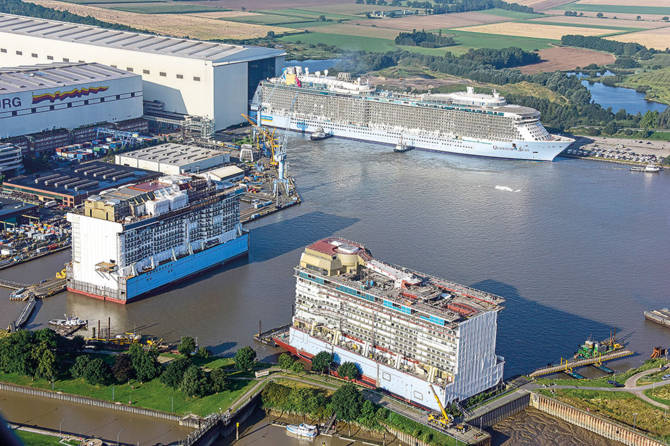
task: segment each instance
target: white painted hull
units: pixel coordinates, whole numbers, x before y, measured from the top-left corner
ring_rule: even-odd
[[[368,141],[396,146],[401,139],[410,148],[439,152],[476,156],[526,160],[551,161],[560,153],[571,144],[572,140],[550,141],[530,141],[492,142],[470,139],[454,139],[443,136],[437,136],[410,130],[396,130],[378,129],[348,124],[341,124],[313,118],[308,119],[292,118],[289,123],[289,117],[270,112],[264,111],[261,115],[261,124],[267,126],[281,128],[310,133],[320,129],[336,137]]]

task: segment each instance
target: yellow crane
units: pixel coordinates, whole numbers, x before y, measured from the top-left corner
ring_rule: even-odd
[[[440,409],[441,413],[439,414],[430,413],[428,417],[428,421],[435,423],[445,428],[449,427],[453,421],[453,417],[447,413],[438,396],[432,385],[430,383],[430,387],[434,397]]]
[[[275,135],[275,130],[270,131],[266,129],[246,114],[241,114],[242,117],[250,123],[255,130],[253,137],[255,146],[257,150],[262,150],[262,145],[268,148],[271,152],[270,161],[270,165],[276,166],[278,163],[275,159],[275,149],[279,147],[280,143]]]

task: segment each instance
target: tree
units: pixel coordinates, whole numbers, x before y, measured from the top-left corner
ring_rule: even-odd
[[[34,377],[38,378],[53,379],[56,375],[56,354],[50,349],[46,343],[40,343],[35,347],[34,352],[37,364]]]
[[[185,372],[180,388],[183,392],[192,397],[203,396],[206,394],[207,387],[207,380],[204,374],[199,367],[191,364]]]
[[[291,366],[291,371],[296,373],[300,373],[305,371],[305,367],[303,363],[301,361],[297,360],[293,362],[293,363]]]
[[[315,372],[321,373],[328,372],[331,364],[333,360],[333,356],[331,353],[324,351],[320,352],[312,358],[312,363],[311,370]]]
[[[365,400],[361,408],[361,414],[359,418],[360,423],[369,429],[374,427],[377,423],[376,413],[375,406],[370,400]]]
[[[75,378],[80,378],[84,376],[85,371],[90,359],[88,355],[81,355],[76,357],[75,361],[73,365],[70,369],[70,374]]]
[[[338,418],[347,421],[352,421],[358,418],[361,414],[361,409],[363,398],[360,392],[354,384],[350,383],[346,383],[334,392],[331,400],[333,408]]]
[[[185,336],[181,338],[178,348],[179,353],[187,357],[191,355],[196,349],[196,344],[194,338],[189,336]]]
[[[603,129],[603,132],[607,134],[611,135],[615,134],[618,130],[618,126],[616,122],[617,121],[609,121]]]
[[[358,379],[360,376],[360,371],[358,367],[355,363],[351,362],[344,362],[338,367],[337,372],[339,376],[349,379]]]
[[[88,362],[84,370],[84,377],[89,384],[96,385],[104,385],[109,383],[112,377],[112,373],[108,364],[100,358],[94,358]]]
[[[326,22],[327,20],[325,15],[320,15],[318,19],[318,20],[322,22]]]
[[[123,353],[116,356],[115,361],[112,367],[112,373],[117,383],[121,384],[125,383],[131,379],[134,375],[134,371],[130,357],[128,354]]]
[[[278,359],[278,363],[279,367],[283,369],[288,370],[290,369],[294,361],[290,354],[285,353],[281,353]]]
[[[664,21],[668,21],[670,18],[670,17],[666,16],[665,16],[661,19]]]
[[[228,386],[228,379],[224,369],[222,368],[215,368],[210,374],[211,390],[216,393],[221,392],[226,390]]]
[[[149,381],[153,379],[159,375],[160,371],[160,366],[156,360],[156,356],[153,352],[149,351],[140,356],[138,361],[133,363],[133,367],[135,371],[137,379],[143,382]]]
[[[167,386],[177,389],[183,380],[185,372],[191,365],[190,359],[186,358],[178,358],[169,362],[160,376],[160,381]]]
[[[598,12],[596,15],[596,17],[601,18],[605,17],[603,16],[605,15],[601,12]]]
[[[256,352],[249,346],[245,346],[237,351],[234,358],[235,362],[235,366],[238,370],[243,371],[252,371],[253,367],[256,356]]]
[[[202,346],[204,347],[200,347],[197,352],[197,356],[200,358],[205,359],[209,358],[211,355],[209,349],[207,349],[207,347]]]

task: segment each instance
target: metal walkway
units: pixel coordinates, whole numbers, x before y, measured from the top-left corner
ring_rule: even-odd
[[[635,353],[629,350],[622,350],[620,351],[614,352],[594,358],[570,361],[561,365],[542,368],[534,371],[528,375],[531,377],[536,377],[565,371],[566,369],[570,369],[608,361],[632,355]]]
[[[11,289],[15,290],[23,288],[28,288],[30,284],[26,284],[9,280],[4,279],[0,279],[0,287]]]
[[[35,308],[36,304],[36,300],[34,296],[31,296],[24,307],[16,320],[12,323],[11,327],[13,331],[17,330],[23,327],[27,322]]]

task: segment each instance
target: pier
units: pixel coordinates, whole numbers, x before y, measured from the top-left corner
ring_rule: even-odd
[[[13,290],[17,290],[23,288],[27,288],[31,285],[4,279],[0,279],[0,287],[9,289]]]
[[[634,352],[629,350],[621,350],[604,355],[592,358],[568,361],[560,365],[546,367],[536,370],[528,375],[533,378],[546,375],[567,371],[571,371],[571,369],[584,366],[591,365],[622,358],[628,356],[634,355]]]
[[[16,320],[10,324],[10,331],[15,331],[22,328],[27,322],[34,310],[36,305],[36,300],[34,296],[31,296],[24,307]]]
[[[8,280],[0,279],[0,287],[2,287],[14,290],[25,289],[26,291],[19,296],[15,297],[10,295],[10,300],[26,301],[31,297],[42,299],[64,291],[66,288],[66,279],[51,279],[32,285],[12,281]]]

